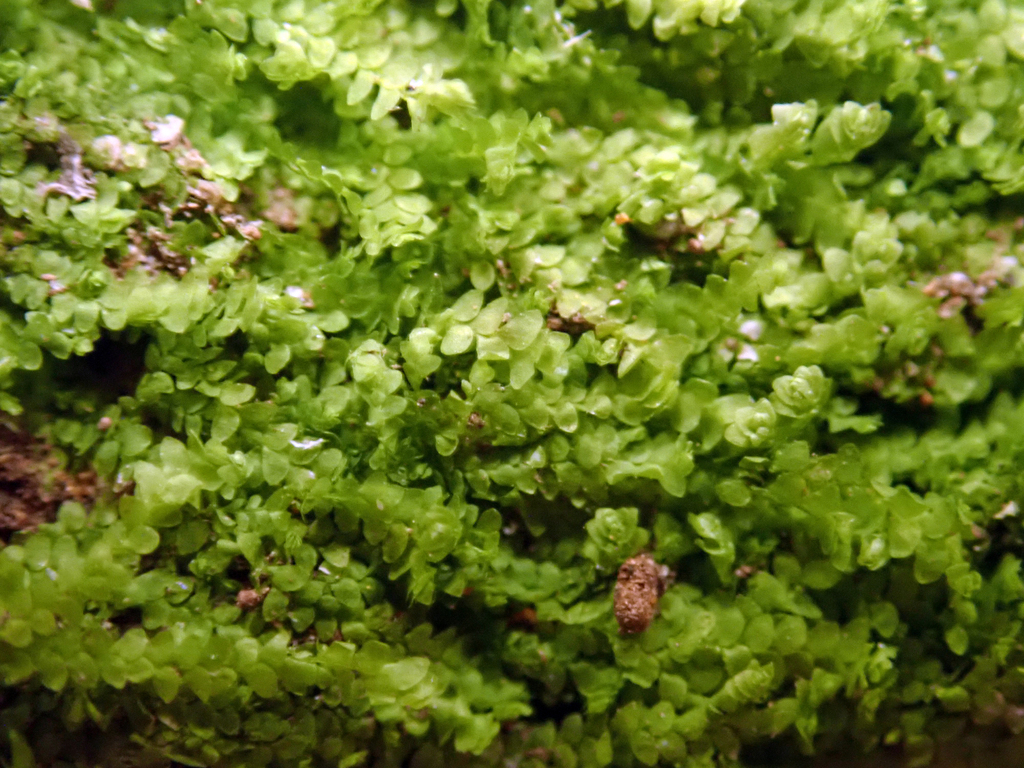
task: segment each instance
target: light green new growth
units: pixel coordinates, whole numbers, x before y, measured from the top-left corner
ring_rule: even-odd
[[[1024,605],[1021,465],[1024,460],[1024,239],[1024,7],[1004,0],[167,0],[0,0],[0,410],[0,746],[10,767],[91,765],[519,767],[810,765],[811,753],[892,751],[911,766],[975,732],[994,739],[1024,730]],[[620,635],[612,600],[618,566],[643,550],[676,574],[646,632]]]

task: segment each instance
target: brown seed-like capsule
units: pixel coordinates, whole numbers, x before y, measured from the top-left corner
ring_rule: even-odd
[[[268,590],[268,589],[259,590],[253,589],[243,589],[237,593],[236,600],[236,606],[244,610],[250,610],[259,606],[262,602]]]
[[[619,569],[614,597],[614,612],[619,625],[621,634],[631,634],[643,632],[648,628],[657,611],[659,599],[667,587],[670,577],[669,567],[659,564],[646,553],[642,553],[625,561]]]

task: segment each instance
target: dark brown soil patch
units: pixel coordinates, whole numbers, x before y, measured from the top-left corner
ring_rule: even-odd
[[[0,425],[0,539],[6,540],[17,531],[32,530],[42,523],[52,522],[60,505],[66,501],[75,501],[90,504],[97,494],[97,476],[90,470],[71,474],[60,467],[60,460],[55,456],[51,446],[25,433]]]

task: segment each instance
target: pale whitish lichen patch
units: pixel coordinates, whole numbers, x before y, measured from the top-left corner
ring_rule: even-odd
[[[165,148],[172,148],[178,145],[181,141],[183,136],[184,120],[176,115],[170,114],[161,120],[149,122],[145,125],[150,129],[152,140],[158,144]]]

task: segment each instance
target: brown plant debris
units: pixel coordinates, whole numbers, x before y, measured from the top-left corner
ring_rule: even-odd
[[[129,241],[127,257],[118,264],[116,271],[121,278],[131,268],[141,266],[153,275],[164,272],[180,277],[187,273],[192,263],[190,258],[171,249],[169,245],[170,238],[167,233],[156,227],[148,227],[144,232],[130,227],[126,233]]]
[[[621,634],[633,634],[646,631],[657,612],[659,599],[664,593],[671,579],[672,574],[668,567],[657,563],[649,554],[642,553],[624,561],[618,572],[614,598],[614,612],[619,625]]]
[[[59,468],[59,461],[48,445],[26,434],[0,425],[0,538],[7,539],[13,532],[36,529],[41,523],[52,522],[60,505],[67,500],[90,504],[97,495],[97,476],[90,470],[73,474]]]
[[[246,240],[259,240],[262,234],[260,228],[262,222],[258,220],[251,220],[236,211],[232,203],[225,198],[221,186],[215,182],[202,179],[188,187],[190,198],[180,209],[188,217],[200,211],[212,216],[217,216],[226,228],[233,229]]]
[[[568,318],[562,317],[557,311],[553,310],[548,315],[546,319],[546,325],[549,330],[565,333],[576,338],[589,330],[593,330],[595,326],[586,319],[579,311]]]
[[[46,197],[50,192],[65,195],[77,201],[96,198],[95,177],[92,170],[83,165],[81,147],[66,133],[62,131],[57,146],[62,172],[60,177],[57,181],[49,183],[40,183],[37,190],[41,196]]]
[[[995,260],[991,267],[983,272],[975,279],[962,272],[954,272],[934,277],[922,290],[926,296],[945,299],[938,311],[939,316],[945,319],[952,317],[968,304],[973,307],[980,306],[989,292],[998,285],[1008,281],[1009,271],[1018,264],[1013,256]]]

